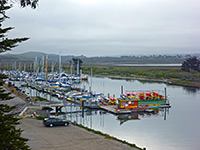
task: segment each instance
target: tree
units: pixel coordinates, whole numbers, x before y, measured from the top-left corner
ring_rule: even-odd
[[[0,100],[8,100],[12,98],[14,98],[9,96],[11,94],[9,93],[5,93],[5,91],[2,87],[4,83],[3,80],[4,79],[8,78],[4,75],[0,74]]]
[[[1,144],[0,149],[5,150],[28,150],[30,149],[28,145],[26,145],[26,143],[28,140],[28,139],[21,137],[22,130],[20,129],[16,129],[15,125],[18,125],[19,123],[19,118],[14,117],[14,114],[10,113],[15,107],[16,106],[13,106],[11,107],[5,104],[0,104],[0,142]]]
[[[8,27],[4,28],[2,27],[2,23],[7,19],[9,18],[6,14],[5,12],[12,7],[12,3],[14,3],[13,0],[0,0],[0,53],[4,52],[9,51],[13,48],[19,45],[16,44],[19,43],[20,43],[24,41],[28,40],[28,38],[21,38],[9,39],[5,37],[7,36],[6,33],[7,33],[14,28],[12,27]],[[24,7],[29,6],[29,4],[32,8],[36,8],[36,6],[38,2],[38,0],[20,0],[17,2],[20,2],[21,6]]]
[[[79,62],[79,71],[78,75],[80,75],[80,69],[83,62],[81,59],[77,58],[72,58],[72,62],[74,66],[74,69],[77,70],[77,65]]]
[[[200,72],[200,60],[196,57],[191,57],[187,59],[182,63],[181,70],[189,72],[192,70]]]
[[[15,126],[19,124],[19,118],[16,118],[13,113],[11,113],[15,108],[15,106],[12,106],[12,107],[5,104],[0,104],[0,150],[28,150],[30,149],[28,145],[26,145],[26,143],[28,140],[28,139],[21,137],[22,130],[20,129],[16,129],[16,127]],[[6,76],[1,74],[0,77],[0,100],[8,100],[12,98],[14,98],[10,96],[10,93],[6,93],[4,89],[2,87],[4,83],[3,79],[7,78]]]
[[[28,6],[29,4],[32,8],[36,8],[37,4],[39,0],[20,0],[21,6],[24,7]]]
[[[3,29],[2,24],[7,18],[8,20],[8,16],[6,16],[5,11],[11,8],[11,5],[7,5],[7,4],[5,1],[4,4],[1,0],[0,5],[0,53],[4,52],[9,51],[13,48],[17,46],[17,43],[20,43],[24,41],[28,40],[28,38],[21,38],[9,39],[5,37],[7,36],[6,33],[7,33],[14,28],[12,27],[8,27],[4,28]]]
[[[31,6],[32,8],[36,8],[37,4],[39,0],[14,0],[16,1],[12,0],[1,0],[0,3],[7,4],[5,3],[10,4],[17,2],[19,2],[22,7]]]
[[[15,107],[16,106],[9,106],[5,104],[0,104],[0,150],[28,150],[30,149],[28,145],[25,144],[28,140],[28,139],[21,137],[22,130],[20,129],[16,129],[16,127],[15,126],[19,124],[19,118],[16,118],[12,112]],[[17,44],[22,42],[28,40],[28,38],[22,38],[8,39],[6,33],[14,28],[8,27],[4,28],[3,29],[2,24],[7,18],[8,20],[8,16],[6,16],[6,11],[10,9],[12,6],[11,7],[12,0],[1,0],[0,3],[0,53],[8,51],[17,46]],[[5,93],[5,91],[2,87],[4,82],[2,81],[7,77],[3,75],[0,75],[0,100],[7,100],[11,98],[9,93]],[[30,5],[34,8],[37,4],[32,1],[34,0],[20,0],[21,6],[24,7]],[[35,0],[33,1],[37,1],[39,0]]]

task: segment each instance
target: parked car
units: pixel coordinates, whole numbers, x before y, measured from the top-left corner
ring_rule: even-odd
[[[51,126],[49,127],[58,126],[68,126],[69,125],[69,121],[62,120],[58,118],[46,118],[43,120],[43,124],[46,126]]]

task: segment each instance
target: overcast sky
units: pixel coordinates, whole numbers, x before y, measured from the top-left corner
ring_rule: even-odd
[[[200,52],[200,0],[60,0],[56,1],[50,0],[40,0],[37,9],[25,8],[20,8],[20,6],[16,5],[7,13],[10,18],[3,26],[12,26],[16,28],[9,33],[9,37],[30,37],[30,40],[21,44],[10,53],[20,53],[32,51],[37,51],[41,52],[58,54],[59,52],[63,55],[75,55],[98,56],[119,55],[150,54],[163,54],[186,53],[195,53]]]

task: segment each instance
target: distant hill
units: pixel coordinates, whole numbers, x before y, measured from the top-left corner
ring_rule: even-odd
[[[128,64],[180,64],[189,56],[179,56],[181,55],[173,56],[160,55],[158,56],[153,55],[151,56],[130,56],[112,57],[95,57],[87,58],[83,59],[84,64],[93,65],[111,65]]]
[[[41,57],[48,55],[48,60],[51,61],[58,61],[59,59],[59,55],[53,54],[48,54],[41,52],[25,52],[27,53],[17,54],[10,54],[0,55],[0,62],[8,62],[17,61],[15,62],[22,61],[20,62],[34,61],[34,60],[37,55],[37,59],[40,60],[43,58]],[[87,57],[82,55],[80,56],[66,55],[68,56],[61,56],[62,58],[62,62],[67,62],[71,60],[73,59],[71,58],[78,58],[82,59]]]
[[[101,57],[87,57],[82,55],[80,56],[66,55],[68,56],[62,56],[62,63],[65,64],[72,60],[72,58],[77,58],[82,59],[84,65],[109,65],[128,64],[180,64],[186,59],[189,57],[193,56],[195,55],[172,55],[174,56],[166,55],[160,55],[140,56],[131,56],[111,57],[107,57],[109,56]],[[48,55],[48,58],[49,62],[53,61],[58,63],[59,57],[59,55],[53,54],[47,54],[40,52],[25,52],[27,53],[17,54],[10,54],[0,55],[0,62],[11,62],[11,63],[16,61],[17,62],[33,62],[36,56],[37,56],[38,60],[41,60],[43,56]],[[200,56],[199,54],[195,54],[196,57]]]
[[[18,56],[30,58],[35,58],[37,56],[39,58],[43,58],[41,57],[46,55],[47,54],[40,52],[27,52],[25,53],[19,54],[15,54]]]
[[[33,60],[27,57],[24,57],[19,55],[15,55],[7,54],[5,55],[0,55],[0,62],[13,62],[17,61],[17,62],[19,61],[24,62],[31,61]]]

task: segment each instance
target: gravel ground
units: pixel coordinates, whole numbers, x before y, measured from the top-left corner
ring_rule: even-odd
[[[41,120],[37,120],[29,118],[25,118],[21,120],[22,124],[18,126],[24,130],[22,136],[31,140],[27,143],[33,150],[55,150],[53,149],[60,150],[132,150],[136,149],[127,145],[111,139],[107,139],[103,136],[96,134],[93,133],[81,128],[70,124],[70,125],[66,127],[64,126],[55,127],[49,128],[51,127],[46,127],[43,125]]]

